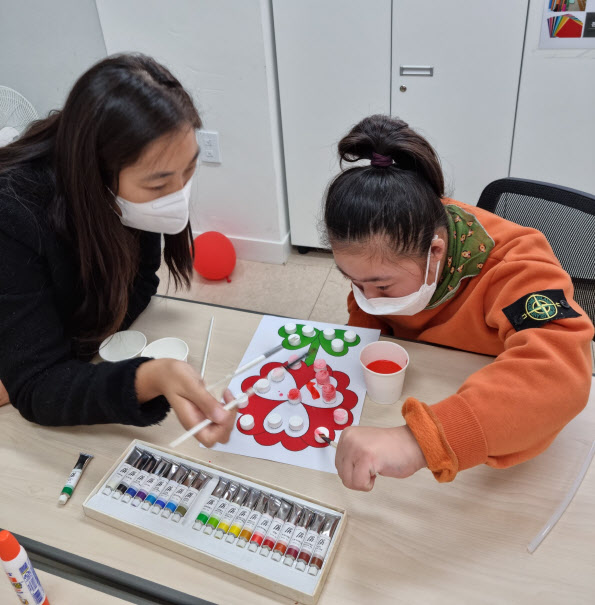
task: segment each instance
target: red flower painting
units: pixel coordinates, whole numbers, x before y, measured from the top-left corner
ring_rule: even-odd
[[[280,442],[288,451],[301,451],[308,447],[322,448],[329,446],[325,443],[317,443],[313,432],[319,427],[327,427],[330,439],[335,439],[335,430],[342,430],[353,423],[353,415],[351,411],[358,403],[357,395],[349,389],[350,379],[348,375],[339,371],[334,371],[327,364],[327,370],[336,389],[337,395],[335,403],[325,404],[320,394],[320,387],[316,386],[314,367],[302,362],[298,370],[289,368],[285,373],[283,381],[276,383],[271,380],[271,390],[265,394],[255,393],[249,398],[248,406],[240,410],[240,414],[251,414],[254,419],[254,427],[247,431],[242,429],[238,417],[237,428],[241,433],[252,436],[259,445],[270,446]],[[268,377],[272,369],[283,366],[276,361],[262,366],[259,375],[250,376],[243,381],[241,388],[244,392],[260,379]],[[348,413],[347,423],[343,425],[336,424],[333,417],[333,410],[339,407],[345,409]],[[267,417],[276,411],[284,420],[280,428],[272,430],[267,423]],[[287,421],[290,416],[300,416],[303,421],[303,429],[296,431],[290,429]],[[290,403],[287,397],[292,388],[299,389],[302,401],[298,404]]]

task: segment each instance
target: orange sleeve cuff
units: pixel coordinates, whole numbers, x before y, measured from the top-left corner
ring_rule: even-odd
[[[451,482],[459,471],[487,462],[487,443],[482,429],[472,409],[460,395],[455,394],[434,405],[429,406],[413,398],[408,398],[403,405],[402,414],[420,446],[430,469],[439,482]]]

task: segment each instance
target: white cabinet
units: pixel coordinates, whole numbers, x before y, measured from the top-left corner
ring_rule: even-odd
[[[300,246],[318,246],[320,242],[317,226],[324,192],[330,179],[337,173],[336,143],[362,117],[375,113],[391,113],[403,119],[429,139],[442,158],[447,180],[447,192],[463,202],[475,204],[484,185],[508,174],[528,0],[470,1],[453,5],[439,0],[416,2],[399,0],[273,0],[279,84],[292,244]],[[432,66],[433,76],[400,76],[400,66]]]

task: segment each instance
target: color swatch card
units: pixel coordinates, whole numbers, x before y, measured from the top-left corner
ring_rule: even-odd
[[[83,508],[86,515],[162,547],[169,549],[300,602],[315,603],[320,593],[337,548],[346,520],[345,511],[219,468],[144,442],[134,441],[85,501]]]
[[[595,49],[595,0],[543,0],[543,14],[540,27],[539,49]]]
[[[281,350],[261,364],[234,378],[228,387],[236,396],[253,386],[254,392],[240,407],[235,427],[228,443],[216,445],[213,449],[329,472],[336,472],[334,461],[335,450],[323,441],[319,442],[315,434],[316,428],[324,428],[331,440],[337,440],[345,427],[358,425],[366,393],[359,355],[363,347],[379,338],[381,331],[293,319],[264,316],[241,362],[241,366],[277,345],[282,345]],[[286,371],[280,366],[305,353],[303,360],[293,364]]]

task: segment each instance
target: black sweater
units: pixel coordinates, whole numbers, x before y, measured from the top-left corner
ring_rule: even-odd
[[[118,423],[145,426],[161,421],[170,409],[165,397],[158,397],[142,405],[138,402],[134,386],[136,368],[148,358],[137,358],[116,363],[102,363],[95,365],[78,358],[68,326],[73,313],[80,299],[78,270],[73,249],[51,229],[47,219],[47,205],[54,195],[53,176],[49,168],[40,164],[0,175],[0,379],[7,390],[12,403],[28,421],[54,426],[105,423]],[[141,247],[141,262],[134,283],[125,320],[120,329],[126,329],[147,306],[159,283],[156,273],[161,261],[161,240],[159,234],[143,232],[140,237]]]

